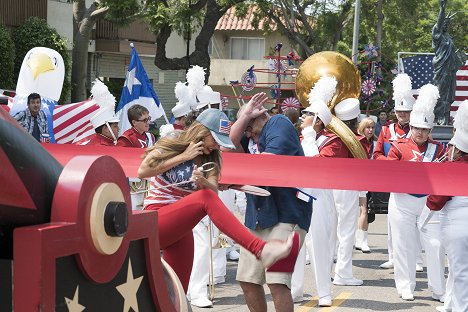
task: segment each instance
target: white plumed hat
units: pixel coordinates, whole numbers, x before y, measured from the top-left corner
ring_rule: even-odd
[[[220,104],[221,102],[221,97],[219,92],[217,92],[213,91],[211,87],[207,85],[205,85],[197,94],[198,105],[197,106],[197,110],[201,109],[207,106],[211,109],[211,104]]]
[[[120,121],[120,119],[116,117],[114,110],[112,107],[105,107],[99,109],[96,114],[93,115],[90,119],[91,124],[92,124],[94,129],[95,129],[107,123],[116,123]]]
[[[174,91],[175,93],[175,97],[176,97],[178,101],[175,105],[183,105],[188,106],[191,110],[197,104],[195,98],[192,94],[190,88],[184,83],[180,81],[176,83]]]
[[[360,103],[358,99],[354,98],[348,98],[335,105],[335,109],[334,107],[336,117],[343,121],[346,121],[358,118],[361,112],[360,109]]]
[[[190,68],[187,72],[186,76],[187,82],[187,84],[190,90],[191,94],[193,98],[196,98],[197,93],[205,86],[205,70],[204,68],[197,65],[195,65]]]
[[[415,103],[412,111],[410,117],[410,125],[419,128],[432,129],[434,122],[435,115],[434,114],[434,109],[436,104],[439,97],[439,91],[437,87],[431,84],[427,84],[421,87],[418,98]]]
[[[412,94],[412,85],[411,78],[406,74],[402,73],[397,75],[392,82],[393,86],[393,100],[395,101],[394,108],[395,111],[412,111],[415,100]]]
[[[336,91],[337,82],[334,77],[321,77],[315,84],[311,90],[308,97],[309,106],[303,110],[306,111],[311,112],[317,115],[326,127],[331,121],[332,119],[332,114],[330,110],[327,105],[334,95]]]
[[[455,129],[455,132],[453,137],[449,143],[453,145],[460,150],[468,154],[468,100],[464,100],[458,108],[453,125]]]

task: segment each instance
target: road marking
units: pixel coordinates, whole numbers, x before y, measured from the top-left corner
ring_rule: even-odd
[[[352,293],[350,292],[344,292],[342,293],[341,293],[332,300],[332,306],[330,307],[326,307],[320,308],[319,312],[320,311],[326,312],[335,310],[337,308],[344,302],[351,297]],[[307,312],[312,311],[313,308],[317,307],[318,303],[318,297],[314,297],[313,299],[300,306],[296,311],[297,312]]]

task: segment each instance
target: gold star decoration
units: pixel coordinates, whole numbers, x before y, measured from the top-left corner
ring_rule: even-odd
[[[75,292],[73,299],[70,299],[66,297],[64,297],[69,312],[82,312],[85,308],[84,306],[80,305],[78,301],[79,299],[79,286],[77,286]]]
[[[127,273],[127,279],[125,283],[115,287],[124,299],[124,305],[123,312],[128,312],[132,308],[135,312],[139,312],[137,296],[137,292],[144,276],[142,276],[135,279],[134,280],[132,267],[131,260],[129,260],[128,268]]]

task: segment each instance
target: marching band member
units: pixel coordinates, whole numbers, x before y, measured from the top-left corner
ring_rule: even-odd
[[[96,114],[91,117],[90,121],[93,126],[96,133],[86,145],[95,145],[114,146],[117,140],[119,129],[118,122],[119,124],[119,118],[116,117],[113,108],[109,107],[110,108],[100,108]]]
[[[327,247],[326,242],[331,242],[332,232],[332,217],[334,213],[334,204],[333,191],[328,189],[306,189],[315,198],[311,224],[304,245],[310,257],[310,262],[314,272],[315,284],[319,298],[318,305],[322,307],[331,306],[332,302],[330,273],[333,261],[333,251]],[[337,135],[325,128],[332,121],[332,115],[326,103],[331,99],[321,94],[335,94],[336,80],[330,77],[321,77],[309,94],[309,105],[303,112],[301,125],[303,138],[302,145],[306,156],[329,157],[348,157],[349,152],[347,147]],[[291,291],[294,298],[298,301],[303,297],[303,288],[305,260],[305,252],[302,248],[293,274]],[[333,86],[333,92],[327,92],[328,86]]]
[[[352,264],[352,260],[359,209],[359,191],[351,190],[333,190],[336,214],[335,222],[336,226],[338,244],[337,259],[335,267],[335,272],[333,284],[337,285],[358,286],[363,284],[362,280],[353,277]],[[357,129],[357,119],[360,113],[360,104],[358,99],[349,98],[342,101],[335,106],[335,115],[341,120],[355,133]],[[334,239],[330,244],[332,249],[336,243]],[[353,158],[349,150],[346,158]]]
[[[367,200],[367,191],[361,191],[359,194],[359,200],[360,212],[358,224],[358,228],[356,232],[356,241],[355,248],[365,253],[371,252],[368,243],[368,229],[369,223],[368,223]],[[360,121],[357,131],[359,135],[359,140],[366,152],[368,158],[372,159],[373,152],[375,145],[376,141],[375,132],[375,127],[376,123],[370,118],[365,118]]]
[[[426,199],[425,195],[395,193],[390,194],[388,214],[392,231],[393,238],[395,282],[398,293],[403,300],[414,300],[414,291],[416,283],[416,259],[420,249],[417,243],[419,236],[419,232],[416,226],[417,221],[421,214]],[[398,160],[424,162],[430,162],[444,154],[444,149],[442,145],[429,139],[429,134],[433,126],[434,118],[433,110],[438,97],[437,87],[430,84],[421,87],[418,99],[415,104],[410,118],[411,134],[410,138],[394,141],[386,159],[391,160]],[[425,244],[426,254],[431,252],[432,244]],[[432,260],[428,257],[428,272]],[[433,287],[434,285],[430,280],[429,282]]]
[[[127,116],[130,124],[132,127],[124,132],[117,140],[117,146],[128,147],[132,147],[145,148],[153,146],[155,139],[153,134],[149,132],[149,126],[151,119],[149,112],[147,108],[138,104],[135,104],[130,107],[127,112]]]
[[[146,210],[158,210],[158,227],[160,244],[163,251],[163,257],[174,270],[180,279],[185,291],[187,291],[193,260],[193,238],[192,229],[204,216],[209,215],[211,219],[225,234],[229,236],[260,260],[263,265],[268,268],[284,257],[287,264],[291,261],[288,256],[297,237],[293,235],[289,236],[286,241],[272,241],[266,242],[254,235],[240,223],[234,215],[226,208],[217,195],[219,174],[221,170],[221,163],[220,146],[229,149],[235,148],[229,137],[229,130],[221,127],[223,120],[227,120],[227,116],[219,110],[209,109],[202,113],[190,127],[181,133],[177,139],[170,137],[160,139],[154,147],[148,149],[144,158],[138,170],[138,177],[143,178],[152,177],[149,193],[144,202]],[[212,162],[216,164],[211,170],[203,172],[197,168],[202,167],[208,162]],[[179,185],[171,185],[179,182],[187,182]]]
[[[450,275],[453,279],[451,298],[445,298],[446,302],[452,300],[452,312],[468,311],[468,264],[467,260],[468,256],[468,196],[450,196],[432,195],[427,198],[425,210],[440,211],[440,215],[442,235],[442,240],[446,250],[449,261],[449,265]],[[462,164],[468,164],[468,100],[466,100],[459,106],[454,124],[455,133],[449,144],[449,161],[456,162]]]
[[[149,126],[151,119],[147,108],[138,104],[135,104],[130,107],[127,112],[127,117],[132,127],[124,132],[117,140],[117,146],[125,147],[146,148],[153,146],[155,141],[155,138],[153,134],[149,132]],[[145,190],[148,186],[148,180],[131,177],[129,179],[131,190],[135,193],[131,193],[132,210],[141,210],[145,194],[137,192]]]
[[[391,143],[399,139],[407,138],[411,136],[409,122],[411,113],[415,100],[411,93],[412,85],[410,77],[406,74],[399,74],[393,81],[393,98],[395,102],[394,108],[397,119],[397,123],[392,123],[387,126],[383,126],[377,141],[372,158],[378,160],[385,160],[391,147]],[[393,268],[393,256],[392,233],[389,220],[387,218],[388,224],[387,244],[388,248],[388,261],[380,265],[380,268],[387,269]]]

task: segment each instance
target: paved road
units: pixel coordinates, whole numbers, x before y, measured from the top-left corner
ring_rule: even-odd
[[[305,290],[306,294],[303,302],[295,304],[295,311],[299,312],[316,311],[421,311],[436,311],[435,307],[442,304],[433,300],[427,288],[426,269],[421,273],[417,273],[417,282],[414,301],[408,302],[400,299],[394,286],[393,270],[383,270],[378,267],[387,259],[387,251],[386,247],[387,215],[377,215],[376,221],[370,225],[369,234],[369,244],[372,250],[371,254],[364,254],[358,251],[354,251],[354,276],[364,280],[364,285],[356,287],[346,286],[333,286],[332,292],[334,297],[333,306],[328,308],[319,308],[314,293],[312,282],[311,266],[306,266]],[[192,307],[194,312],[208,311],[228,311],[233,312],[248,311],[239,284],[234,280],[237,266],[236,262],[228,262],[226,283],[215,286],[214,308],[204,309]],[[264,288],[267,293],[268,311],[274,311],[273,303],[267,287]]]

